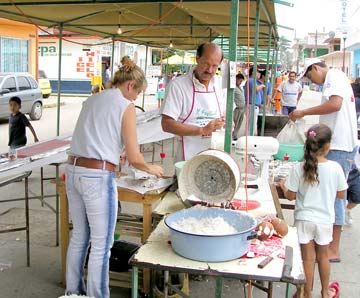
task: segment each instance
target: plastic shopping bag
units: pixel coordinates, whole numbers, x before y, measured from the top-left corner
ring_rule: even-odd
[[[278,140],[280,144],[304,144],[305,142],[305,135],[303,129],[303,124],[301,121],[297,122],[299,121],[294,122],[290,120],[287,123],[277,136],[277,140]]]

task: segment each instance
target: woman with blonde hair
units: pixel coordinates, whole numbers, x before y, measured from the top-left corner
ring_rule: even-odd
[[[107,89],[102,92],[91,95],[84,103],[73,134],[66,172],[66,187],[70,213],[73,224],[73,230],[67,256],[66,284],[67,284],[66,294],[85,295],[96,298],[109,298],[109,259],[118,211],[117,190],[115,179],[115,169],[119,162],[124,148],[129,165],[159,177],[163,175],[163,169],[159,166],[146,163],[139,149],[136,128],[136,115],[134,103],[139,93],[147,87],[144,72],[130,59],[126,56],[121,60],[122,65],[115,74],[111,82],[111,88]],[[85,288],[83,275],[86,256],[91,244],[88,266],[87,285]]]

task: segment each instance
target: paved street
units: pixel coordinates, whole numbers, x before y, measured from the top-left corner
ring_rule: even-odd
[[[57,97],[53,96],[47,99],[43,99],[44,106],[42,118],[38,121],[30,121],[35,130],[40,140],[44,140],[56,136],[57,126]],[[60,104],[60,135],[72,134],[74,128],[83,102],[88,97],[84,96],[61,96]],[[8,139],[8,125],[6,121],[2,120],[0,123],[0,152],[5,152],[9,149],[7,145]],[[154,96],[146,96],[145,101],[145,109],[148,110],[153,109],[157,107],[157,102]],[[28,144],[32,144],[33,140],[31,132],[27,129]],[[136,105],[142,106],[142,93],[137,100]]]

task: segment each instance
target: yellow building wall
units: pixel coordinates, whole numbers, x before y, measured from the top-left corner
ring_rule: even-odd
[[[33,25],[0,18],[0,36],[4,37],[15,38],[19,38],[29,40],[30,51],[29,55],[30,59],[29,64],[29,72],[34,78],[38,79],[38,39],[37,28]]]

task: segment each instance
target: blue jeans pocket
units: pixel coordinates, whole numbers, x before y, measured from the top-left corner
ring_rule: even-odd
[[[84,200],[94,200],[102,198],[103,180],[105,178],[97,176],[93,177],[89,176],[82,176],[79,178],[80,182],[81,192],[83,196]]]

